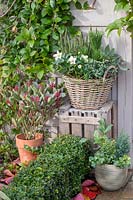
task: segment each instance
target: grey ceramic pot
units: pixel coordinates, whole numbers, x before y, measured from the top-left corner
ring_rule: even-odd
[[[125,184],[127,179],[128,169],[126,168],[127,169],[122,169],[117,167],[113,165],[109,165],[105,164],[107,165],[101,165],[96,167],[95,170],[95,176],[97,181],[102,188],[109,191],[114,191],[120,189]]]

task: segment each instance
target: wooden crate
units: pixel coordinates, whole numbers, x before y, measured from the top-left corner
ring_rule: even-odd
[[[62,134],[71,134],[83,137],[89,138],[93,138],[93,134],[95,129],[97,128],[99,123],[98,122],[101,118],[105,118],[108,124],[113,124],[113,127],[110,133],[111,138],[112,137],[116,137],[117,135],[116,116],[116,107],[113,101],[111,101],[107,103],[100,109],[98,110],[86,110],[76,109],[71,107],[70,104],[65,105],[60,108],[59,117],[59,133]]]
[[[57,113],[54,117],[46,122],[45,131],[47,131],[48,132],[50,137],[45,141],[47,142],[52,142],[52,140],[58,136],[59,132],[59,118]]]

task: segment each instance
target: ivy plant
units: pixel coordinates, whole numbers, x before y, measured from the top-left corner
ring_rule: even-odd
[[[115,6],[115,11],[121,11],[121,10],[125,11],[126,15],[125,16],[115,20],[113,23],[109,24],[106,30],[107,30],[107,34],[109,35],[113,30],[117,30],[119,35],[120,35],[123,28],[126,28],[127,31],[130,32],[132,37],[133,37],[133,1],[131,0],[115,0],[116,5]]]
[[[17,0],[13,6],[6,15],[0,17],[0,63],[1,67],[0,76],[5,82],[3,83],[12,82],[12,81],[17,82],[16,73],[18,69],[24,71],[30,76],[35,76],[40,79],[47,73],[52,70],[51,63],[50,55],[59,48],[57,44],[59,38],[59,34],[64,32],[67,26],[74,35],[75,30],[72,26],[73,17],[70,11],[70,3],[72,2],[76,3],[76,0],[68,0],[64,1],[56,0],[49,0],[45,1],[41,0],[35,0],[31,1],[27,0]]]

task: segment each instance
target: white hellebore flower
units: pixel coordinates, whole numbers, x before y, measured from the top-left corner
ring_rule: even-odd
[[[54,57],[56,61],[59,59],[61,59],[62,55],[62,52],[57,51],[57,53],[52,56]]]
[[[76,64],[76,58],[74,56],[70,56],[71,57],[67,60],[71,63],[69,64]]]
[[[78,65],[78,68],[81,69],[82,67],[82,65]]]
[[[85,62],[88,62],[88,55],[83,55],[82,53],[81,58],[83,58]]]

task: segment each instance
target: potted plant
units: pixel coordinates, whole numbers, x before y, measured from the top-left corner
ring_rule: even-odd
[[[17,130],[20,134],[16,134],[16,145],[17,145],[20,157],[20,161],[23,163],[27,163],[31,160],[37,159],[36,158],[36,153],[33,153],[27,149],[25,149],[25,145],[26,145],[30,147],[38,147],[42,145],[43,143],[43,138],[45,131],[45,125],[46,121],[54,115],[59,107],[61,102],[61,97],[63,97],[64,93],[62,93],[62,86],[58,85],[56,88],[54,83],[46,84],[48,83],[40,83],[29,81],[28,81],[21,85],[17,85],[13,88],[7,88],[2,91],[3,99],[5,100],[8,107],[12,112],[12,124],[13,128]]]
[[[71,36],[67,33],[61,37],[60,42],[60,51],[53,55],[54,59],[54,66],[57,71],[63,74],[63,78],[73,107],[77,108],[86,109],[97,109],[101,107],[107,100],[113,83],[119,68],[121,64],[121,60],[120,56],[115,53],[114,49],[110,49],[110,46],[102,47],[102,41],[103,33],[98,31],[90,31],[86,38],[81,34],[75,37]]]
[[[121,188],[126,182],[128,171],[128,167],[130,164],[130,158],[128,155],[130,149],[129,140],[128,136],[122,132],[116,140],[108,137],[107,134],[110,130],[111,126],[107,126],[105,121],[103,118],[100,122],[100,124],[99,129],[94,132],[94,142],[97,146],[98,144],[98,149],[94,154],[94,155],[89,158],[91,165],[91,166],[95,168],[95,176],[97,181],[101,186],[103,189],[111,191],[117,190]]]

